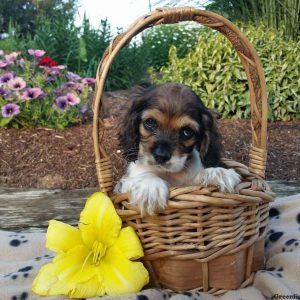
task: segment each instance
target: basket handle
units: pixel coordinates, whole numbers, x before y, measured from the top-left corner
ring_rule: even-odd
[[[267,100],[265,79],[262,67],[258,56],[254,48],[244,34],[232,23],[223,17],[209,11],[186,7],[181,8],[160,8],[138,19],[130,26],[128,30],[120,34],[113,39],[110,45],[106,50],[98,67],[96,77],[96,85],[93,106],[94,113],[93,118],[93,137],[97,175],[101,191],[107,193],[111,192],[113,183],[112,164],[101,143],[102,140],[104,127],[99,117],[101,106],[101,98],[103,91],[106,78],[110,67],[116,56],[121,49],[130,42],[131,39],[139,33],[148,28],[156,25],[177,23],[183,21],[194,21],[201,24],[221,32],[232,44],[239,56],[246,73],[250,92],[251,112],[251,120],[252,142],[250,149],[250,155],[249,170],[253,173],[258,175],[264,178],[266,165],[267,118]]]

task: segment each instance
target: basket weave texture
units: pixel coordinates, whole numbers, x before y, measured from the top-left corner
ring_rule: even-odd
[[[189,7],[181,8],[159,9],[140,18],[130,26],[128,30],[115,37],[103,56],[98,68],[96,78],[96,88],[93,106],[94,113],[93,134],[97,173],[101,190],[111,196],[116,205],[117,211],[124,223],[133,227],[136,231],[143,245],[145,256],[143,260],[150,273],[153,285],[157,287],[166,287],[176,291],[190,290],[196,288],[216,294],[250,284],[253,278],[253,272],[263,266],[264,262],[263,248],[267,225],[269,208],[269,202],[273,200],[275,195],[263,180],[266,166],[267,110],[267,102],[265,78],[258,56],[250,43],[238,28],[225,18],[210,12]],[[252,143],[250,150],[250,158],[249,167],[237,162],[223,159],[226,164],[237,171],[242,177],[242,181],[236,188],[236,192],[232,194],[219,192],[217,187],[186,186],[182,187],[171,187],[167,209],[158,215],[141,217],[138,208],[130,204],[128,194],[113,194],[113,171],[112,164],[102,143],[104,123],[100,117],[101,99],[107,74],[112,63],[118,53],[132,38],[145,29],[155,25],[175,23],[183,21],[194,21],[218,31],[228,38],[237,52],[246,72],[250,92]]]

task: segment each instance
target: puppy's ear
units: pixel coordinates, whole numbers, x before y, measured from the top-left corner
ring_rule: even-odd
[[[221,157],[222,145],[220,141],[220,135],[216,126],[216,122],[214,117],[212,113],[208,109],[204,108],[202,112],[202,119],[203,133],[201,141],[200,150],[201,161],[205,167],[224,167],[224,165],[221,161]]]
[[[122,153],[125,159],[129,162],[137,160],[138,156],[140,137],[139,128],[141,120],[141,114],[143,110],[147,107],[147,101],[143,97],[143,89],[139,89],[138,92],[131,97],[133,102],[125,115],[120,125],[119,136],[119,143],[122,149]]]

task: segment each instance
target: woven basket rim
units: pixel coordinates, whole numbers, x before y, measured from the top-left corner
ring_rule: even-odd
[[[236,186],[234,193],[220,192],[218,187],[214,186],[205,187],[197,185],[183,186],[173,186],[169,187],[169,200],[165,209],[166,215],[170,209],[171,210],[185,208],[185,209],[197,207],[202,203],[203,207],[208,205],[214,207],[232,207],[233,209],[240,206],[249,206],[267,203],[274,201],[276,195],[265,181],[261,177],[250,172],[246,165],[230,160],[223,160],[227,162],[228,166],[240,174],[242,178],[242,182]],[[139,208],[129,202],[130,193],[114,193],[111,197],[116,206],[118,214],[122,217],[141,217]],[[118,208],[118,204],[122,206],[122,208]]]

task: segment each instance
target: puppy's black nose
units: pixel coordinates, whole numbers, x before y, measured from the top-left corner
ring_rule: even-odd
[[[153,152],[152,152],[155,159],[159,164],[162,164],[170,160],[172,155],[171,154],[171,147],[169,143],[164,141],[161,141],[156,143],[153,149]]]

